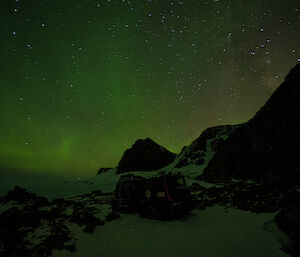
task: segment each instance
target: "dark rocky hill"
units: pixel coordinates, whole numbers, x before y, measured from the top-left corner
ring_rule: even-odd
[[[188,146],[183,148],[180,154],[177,156],[176,161],[175,168],[180,168],[184,166],[191,165],[202,165],[209,162],[209,161],[222,143],[226,140],[229,135],[239,125],[226,125],[213,127],[207,129],[195,140]]]
[[[123,155],[118,165],[117,173],[120,173],[130,171],[151,171],[159,169],[167,165],[172,162],[176,158],[176,154],[172,153],[149,138],[144,139],[140,139],[135,142],[132,147],[126,150]]]
[[[240,179],[251,179],[256,181],[267,182],[277,181],[283,184],[295,183],[300,184],[299,168],[300,144],[300,63],[290,71],[285,80],[272,95],[266,103],[256,114],[252,119],[238,127],[219,148],[216,152],[213,158],[205,169],[201,178],[207,181],[226,180],[233,178]]]

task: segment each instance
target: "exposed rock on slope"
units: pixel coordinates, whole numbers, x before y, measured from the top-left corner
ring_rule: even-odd
[[[197,165],[201,165],[207,162],[211,159],[218,148],[220,144],[226,140],[228,136],[236,127],[236,125],[226,125],[224,126],[219,126],[206,129],[197,139],[192,142],[190,146],[184,148],[180,155],[177,157],[178,161],[175,166],[175,168],[180,168],[184,166],[192,164]]]
[[[110,170],[111,169],[113,168],[100,168],[97,173],[97,175],[104,173]]]
[[[123,155],[120,161],[117,169],[117,173],[120,173],[130,171],[151,171],[159,169],[167,165],[175,159],[176,155],[163,147],[159,145],[149,138],[144,139],[140,139],[135,142],[132,147],[126,150]]]
[[[267,182],[276,181],[282,184],[300,184],[299,167],[300,137],[300,63],[290,71],[285,80],[266,103],[256,114],[251,120],[237,128],[221,146],[216,153],[205,169],[201,178],[208,181],[225,180],[233,178],[240,179],[252,179]]]
[[[300,256],[300,204],[299,206],[300,198],[300,192],[299,187],[295,190],[290,190],[286,193],[284,198],[282,199],[283,205],[280,211],[277,215],[275,220],[279,229],[286,233],[292,240],[294,242],[287,249],[285,246],[284,250],[292,256]]]
[[[56,251],[67,251],[74,252],[76,249],[76,239],[70,228],[70,224],[75,224],[82,227],[83,232],[92,234],[97,226],[105,225],[103,216],[106,215],[106,222],[120,217],[118,214],[110,213],[108,205],[111,201],[111,194],[102,193],[98,189],[88,194],[74,196],[68,199],[60,198],[55,199],[50,202],[46,198],[37,195],[17,186],[16,186],[4,196],[0,198],[0,257],[13,257],[17,256],[28,257],[42,257],[51,256]]]
[[[227,139],[229,134],[240,125],[226,125],[224,126],[219,126],[206,129],[201,135],[188,146],[185,146],[175,160],[166,167],[162,168],[163,171],[168,172],[175,172],[175,173],[179,171],[185,175],[192,178],[197,177],[202,174],[203,169],[204,169],[212,158],[219,147]]]

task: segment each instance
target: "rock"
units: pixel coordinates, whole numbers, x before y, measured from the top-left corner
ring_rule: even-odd
[[[279,229],[286,233],[293,241],[293,242],[292,246],[288,246],[285,250],[293,256],[300,256],[300,212],[295,212],[287,210],[282,210],[276,215],[275,220]]]
[[[31,199],[34,194],[30,193],[26,190],[18,186],[15,186],[12,190],[8,191],[6,195],[1,198],[1,202],[6,203],[12,201],[14,201],[20,204],[27,202],[28,199]]]
[[[5,230],[10,229],[12,230],[20,228],[23,224],[22,213],[17,207],[13,207],[5,211],[0,214],[0,227],[3,231],[4,228]]]
[[[54,204],[58,206],[59,208],[59,206],[63,206],[65,203],[65,202],[64,198],[55,198],[57,199],[53,199],[51,203],[52,204]]]
[[[120,214],[115,212],[113,212],[109,213],[106,217],[106,221],[110,222],[111,221],[119,218],[120,216]]]
[[[77,205],[72,214],[69,218],[69,221],[76,223],[80,226],[84,226],[85,224],[85,227],[83,231],[89,233],[93,233],[94,228],[99,225],[104,225],[104,222],[102,221],[98,218],[94,217],[90,210],[86,208],[82,209],[79,209]]]
[[[19,187],[15,187],[14,189],[8,192],[6,196],[2,197],[1,200],[4,204],[11,201],[21,204],[17,207],[13,207],[0,213],[0,256],[20,256],[24,257],[41,256],[45,257],[52,255],[54,249],[61,250],[75,251],[75,245],[69,242],[72,240],[69,228],[65,225],[69,222],[73,222],[85,227],[84,231],[92,234],[96,226],[103,225],[103,221],[93,215],[98,210],[94,207],[86,206],[92,202],[98,202],[98,195],[101,195],[101,198],[111,197],[111,194],[103,194],[97,189],[90,194],[82,195],[80,200],[77,202],[60,198],[54,199],[51,203],[45,198],[39,196]],[[66,207],[73,206],[69,210],[74,210],[71,215],[65,213]],[[39,207],[47,205],[49,208],[38,209]],[[38,239],[32,244],[31,239]],[[111,219],[116,218],[113,215]]]
[[[199,191],[202,190],[200,191],[205,190],[205,188],[197,183],[192,183],[192,189],[190,190],[195,191]]]
[[[49,202],[47,198],[45,197],[37,196],[34,202],[34,203],[36,206],[37,207],[41,207],[49,205]]]
[[[65,245],[64,248],[66,250],[71,251],[69,252],[74,252],[76,249],[75,245]]]
[[[88,214],[86,221],[85,219],[85,224],[86,226],[83,231],[89,233],[93,233],[94,230],[96,226],[100,226],[104,225],[104,222],[100,220],[100,219],[93,216],[94,215],[89,216]]]
[[[278,191],[275,187],[268,185],[262,185],[250,184],[239,182],[240,183],[229,184],[222,187],[212,187],[207,189],[203,188],[199,190],[198,194],[196,194],[196,206],[202,210],[209,206],[218,205],[216,204],[226,207],[231,207],[243,210],[245,210],[257,213],[268,212],[273,212],[277,211],[282,207],[284,202],[282,199],[281,194],[282,192]]]
[[[25,204],[30,205],[32,209],[48,205],[49,201],[44,197],[39,196],[36,194],[29,192],[25,189],[22,188],[18,186],[15,186],[12,190],[8,191],[7,194],[0,199],[0,202],[4,203],[4,204],[12,201],[17,203],[20,204]]]
[[[57,207],[52,207],[50,211],[48,212],[50,220],[51,219],[56,219],[62,216],[62,211],[63,213],[64,209]]]
[[[156,143],[152,140],[148,138],[144,139],[140,139],[135,142],[132,147],[126,150],[123,155],[120,161],[117,169],[117,173],[132,171],[151,171],[159,169],[169,164],[175,159],[176,155]]]
[[[111,169],[113,168],[100,168],[97,173],[97,175],[104,173],[110,170]]]
[[[39,227],[41,224],[41,216],[39,211],[35,211],[31,210],[32,211],[24,212],[22,210],[22,225],[26,227],[30,227],[35,228]]]
[[[91,193],[92,196],[101,196],[102,195],[102,191],[100,190],[93,190]]]

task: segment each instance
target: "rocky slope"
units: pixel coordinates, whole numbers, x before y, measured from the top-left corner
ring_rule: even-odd
[[[178,171],[182,172],[186,176],[192,177],[196,177],[200,175],[209,162],[213,157],[215,153],[226,140],[230,134],[240,125],[225,125],[221,126],[212,127],[207,129],[195,140],[189,145],[184,147],[180,153],[173,162],[166,167],[162,168],[163,171],[168,172],[174,172]]]
[[[67,199],[61,198],[54,199],[50,201],[46,198],[30,192],[22,188],[16,186],[4,196],[0,198],[0,207],[2,207],[0,211],[0,256],[3,257],[17,256],[30,257],[34,256],[39,257],[51,256],[55,250],[61,251],[63,250],[73,252],[76,250],[76,239],[73,238],[73,234],[70,230],[70,226],[74,224],[78,225],[86,233],[92,234],[97,226],[103,226],[105,222],[109,222],[120,217],[119,214],[111,212],[110,205],[112,194],[108,193],[103,193],[99,190],[95,190],[88,194],[75,196]]]
[[[296,184],[300,184],[299,168],[300,138],[300,65],[299,64],[291,70],[284,81],[265,104],[256,114],[251,120],[237,128],[228,138],[224,144],[219,147],[214,156],[205,169],[201,178],[207,181],[224,180],[228,180],[232,178],[241,179],[252,179],[257,181],[270,182],[278,181],[283,185]]]
[[[197,139],[192,142],[190,146],[186,147],[182,150],[182,154],[178,157],[178,162],[175,166],[175,168],[180,168],[184,166],[192,164],[197,165],[201,165],[210,160],[221,144],[226,140],[228,136],[237,126],[233,125],[227,125],[223,126],[219,126],[206,129]]]

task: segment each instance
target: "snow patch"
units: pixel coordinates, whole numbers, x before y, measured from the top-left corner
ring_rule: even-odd
[[[268,257],[288,257],[287,254],[280,250],[281,245],[273,234],[264,229],[264,224],[274,221],[275,213],[270,213],[255,214],[245,211],[231,209],[227,210],[219,206],[215,206],[203,211],[195,211],[185,220],[180,220],[169,222],[159,221],[139,218],[138,215],[133,214],[129,215],[121,215],[121,218],[115,220],[100,227],[96,227],[94,234],[90,234],[84,233],[80,227],[73,225],[69,227],[73,232],[74,236],[78,239],[75,252],[59,251],[54,251],[52,257],[78,257],[87,256],[91,257],[106,256],[114,257],[125,256],[154,257],[154,256],[167,257],[171,256],[176,257],[188,256],[191,257],[207,256],[212,257],[229,257],[236,256],[251,257],[255,256]],[[277,227],[273,227],[274,231],[278,232]]]

